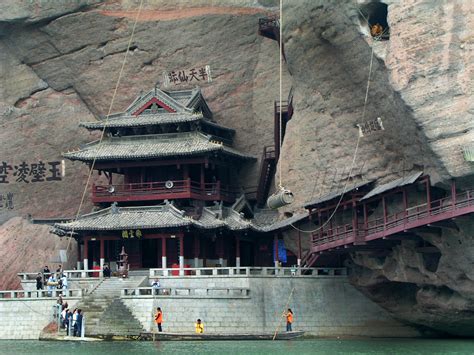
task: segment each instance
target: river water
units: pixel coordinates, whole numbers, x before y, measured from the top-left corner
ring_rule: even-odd
[[[0,341],[0,354],[12,354],[16,355],[31,354],[55,354],[59,355],[80,354],[94,355],[121,354],[154,354],[158,353],[167,354],[268,354],[274,355],[285,354],[399,354],[474,354],[474,340],[408,339],[346,339],[342,340],[330,339],[313,339],[311,340],[268,341],[190,341],[132,342],[128,341],[118,342],[62,342],[40,341]]]

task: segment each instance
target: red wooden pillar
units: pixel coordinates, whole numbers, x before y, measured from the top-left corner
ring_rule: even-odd
[[[105,258],[105,243],[104,239],[101,238],[100,241],[100,260],[99,260],[101,271],[102,272],[104,266]]]
[[[179,236],[179,262],[180,274],[183,275],[184,273],[182,269],[184,268],[184,237],[182,233]]]
[[[167,268],[167,262],[166,245],[166,238],[165,236],[161,236],[161,245],[162,263],[162,268]]]
[[[240,267],[240,237],[237,233],[235,236],[235,240],[236,246],[235,244],[236,250],[236,267]]]

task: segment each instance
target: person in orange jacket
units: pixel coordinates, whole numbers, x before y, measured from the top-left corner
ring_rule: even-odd
[[[293,331],[292,330],[293,317],[293,313],[292,311],[289,307],[287,311],[285,314],[287,323],[287,327],[286,328],[287,332]]]
[[[160,307],[158,307],[154,318],[158,328],[159,333],[160,332],[162,332],[162,327],[163,315],[162,311]]]

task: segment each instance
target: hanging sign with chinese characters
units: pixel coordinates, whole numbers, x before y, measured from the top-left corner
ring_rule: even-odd
[[[165,87],[172,85],[176,85],[190,83],[194,83],[211,82],[212,80],[210,66],[206,65],[207,66],[185,70],[174,71],[168,72],[163,72],[163,83]]]
[[[11,164],[5,161],[0,161],[0,184],[7,184],[11,182],[30,183],[57,181],[61,181],[65,174],[65,168],[64,161],[53,161],[44,163],[42,160],[34,163],[28,163],[24,161],[17,165]]]
[[[359,129],[359,137],[363,137],[373,132],[380,131],[384,130],[384,128],[382,120],[379,116],[375,119],[370,121],[368,121],[362,124],[358,124],[356,125]]]
[[[131,239],[135,238],[139,239],[142,237],[142,233],[141,230],[137,229],[138,230],[123,230],[122,233],[122,238],[125,239]]]

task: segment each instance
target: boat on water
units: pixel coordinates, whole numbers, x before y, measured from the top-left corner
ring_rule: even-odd
[[[275,334],[265,333],[256,334],[244,333],[229,334],[207,333],[175,333],[161,332],[155,333],[149,332],[145,332],[140,334],[139,340],[164,341],[171,341],[194,340],[272,340]],[[288,340],[300,337],[304,335],[304,331],[294,331],[290,332],[284,332],[276,334],[275,340]]]

